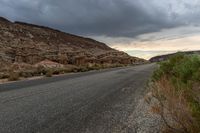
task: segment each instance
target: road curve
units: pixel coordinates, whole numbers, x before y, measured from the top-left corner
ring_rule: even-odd
[[[133,132],[133,129],[128,129],[126,122],[129,116],[134,110],[134,108],[140,96],[142,96],[145,90],[145,86],[155,66],[154,64],[148,64],[133,67],[121,68],[100,71],[66,75],[57,77],[40,79],[31,81],[23,81],[0,85],[0,133],[111,133],[120,132],[125,129],[128,132]]]

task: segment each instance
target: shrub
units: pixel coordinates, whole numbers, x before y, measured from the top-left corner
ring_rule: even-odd
[[[153,84],[152,89],[154,96],[159,102],[159,106],[162,111],[160,114],[164,120],[167,126],[167,130],[186,133],[187,132],[195,133],[200,132],[200,87],[199,89],[200,83],[200,60],[199,56],[195,55],[190,55],[178,54],[165,61],[160,63],[158,69],[154,72],[153,77]]]
[[[46,76],[47,77],[52,77],[53,73],[53,72],[50,68],[48,71],[47,69]]]
[[[36,69],[36,70],[35,74],[40,75],[46,75],[47,71],[47,69],[46,68],[42,66],[38,66]]]
[[[14,81],[19,80],[19,76],[20,78],[19,73],[11,71],[9,74],[9,76],[8,80],[10,81]]]
[[[19,72],[20,77],[28,78],[34,76],[35,76],[34,73],[34,71],[21,71],[23,72]]]
[[[9,78],[9,74],[6,72],[4,73],[0,73],[0,79],[5,79]]]

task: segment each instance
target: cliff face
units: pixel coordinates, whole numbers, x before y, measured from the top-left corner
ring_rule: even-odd
[[[143,61],[137,58],[131,57],[125,53],[113,49],[104,44],[88,38],[85,38],[69,34],[56,30],[46,27],[29,24],[24,23],[20,22],[16,22],[12,23],[4,18],[0,18],[0,62],[9,63],[20,63],[35,64],[44,60],[48,60],[62,64],[84,65],[88,63],[96,63],[100,64],[105,63],[109,63],[130,64],[134,62]]]

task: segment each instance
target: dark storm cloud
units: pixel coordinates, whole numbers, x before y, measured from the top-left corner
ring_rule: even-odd
[[[159,6],[152,2],[148,0],[0,0],[0,15],[6,17],[13,20],[13,21],[17,20],[24,21],[32,23],[44,25],[59,29],[68,32],[76,34],[85,35],[94,35],[96,36],[101,35],[115,37],[134,37],[141,34],[154,32],[163,29],[167,28],[171,28],[179,26],[183,24],[181,21],[176,21],[176,13],[171,13],[170,16],[168,11],[161,8],[158,8]],[[189,5],[185,4],[188,8],[192,8]]]

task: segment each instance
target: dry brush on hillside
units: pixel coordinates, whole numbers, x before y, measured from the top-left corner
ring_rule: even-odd
[[[200,59],[198,55],[191,55],[177,54],[168,60],[160,63],[158,68],[155,72],[153,76],[153,83],[151,86],[152,94],[153,98],[157,100],[152,107],[151,111],[159,115],[162,119],[164,123],[163,128],[163,132],[168,133],[200,133]]]

